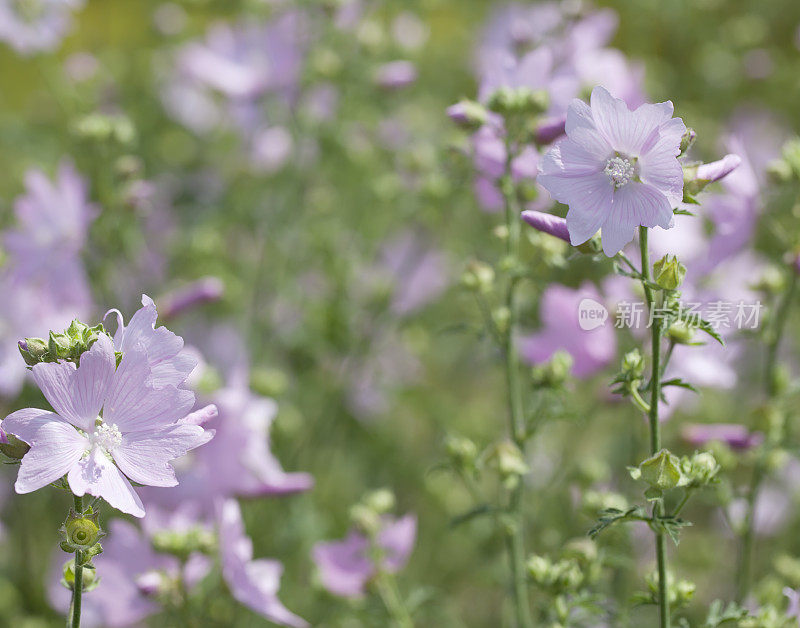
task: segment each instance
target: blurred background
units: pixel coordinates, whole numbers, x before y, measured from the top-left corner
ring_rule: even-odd
[[[458,433],[485,447],[505,430],[504,384],[491,343],[477,332],[481,313],[458,280],[470,259],[497,260],[504,248],[492,232],[501,220],[477,189],[469,136],[450,122],[445,109],[462,98],[478,98],[482,49],[503,19],[506,3],[467,0],[329,1],[209,0],[0,0],[0,207],[7,274],[1,306],[3,412],[43,403],[14,346],[19,337],[45,334],[77,316],[94,323],[111,307],[133,315],[144,293],[156,299],[162,321],[200,352],[209,365],[197,387],[211,399],[233,372],[246,377],[253,395],[278,402],[268,447],[285,471],[313,475],[314,488],[240,500],[255,555],[283,562],[280,599],[314,626],[389,626],[381,603],[372,596],[344,600],[323,588],[311,554],[316,542],[347,536],[351,507],[368,491],[386,486],[397,496],[396,513],[417,516],[416,544],[397,582],[419,626],[498,626],[506,618],[503,543],[488,517],[452,525],[473,503],[452,473],[443,468],[445,438]],[[800,4],[792,0],[622,0],[550,3],[566,22],[601,13],[611,21],[606,48],[620,50],[649,102],[671,99],[677,113],[697,133],[696,158],[718,158],[726,136],[746,119],[761,168],[797,130],[800,95]],[[637,411],[606,393],[619,358],[635,341],[621,337],[609,365],[566,384],[557,419],[544,425],[531,452],[530,551],[547,554],[586,534],[594,520],[593,491],[636,495],[624,466],[638,463],[647,434]],[[50,594],[54,564],[64,560],[55,535],[70,498],[55,489],[13,497],[14,466],[1,476],[0,625],[30,628],[64,624]],[[723,514],[748,476],[747,461],[730,465],[729,494],[697,499],[687,511],[695,526],[684,533],[674,570],[698,585],[686,616],[700,619],[711,599],[732,597],[733,536]],[[775,558],[799,554],[796,463],[789,462],[774,483],[756,561],[763,599],[785,607],[780,588],[794,583],[775,573]],[[754,400],[756,360],[741,359],[731,367],[736,384],[707,387],[697,401],[679,405],[665,425],[665,441],[687,454],[680,430],[688,422],[747,422]],[[551,281],[573,288],[587,279],[601,280],[611,269],[586,260],[566,261],[567,253],[533,238],[525,240],[525,257],[539,268],[526,294],[524,324],[539,329],[539,297]],[[644,531],[600,538],[609,561],[599,589],[623,602],[640,586],[650,558]],[[257,626],[267,621],[226,594],[224,582],[204,582],[210,601],[194,621],[203,626]],[[754,243],[769,261],[773,234],[759,231]],[[184,625],[184,621],[155,610],[150,626]],[[219,447],[215,463],[224,468],[238,452]],[[793,200],[770,199],[791,220]],[[788,344],[797,346],[798,317],[791,316]],[[629,625],[649,625],[647,609]],[[104,521],[119,516],[107,507]]]

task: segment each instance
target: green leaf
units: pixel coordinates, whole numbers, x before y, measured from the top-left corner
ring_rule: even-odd
[[[489,504],[481,504],[460,515],[453,518],[450,522],[450,527],[454,528],[479,517],[493,512],[496,510]]]

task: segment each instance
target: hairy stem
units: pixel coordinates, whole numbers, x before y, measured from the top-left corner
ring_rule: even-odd
[[[749,591],[751,578],[754,537],[755,508],[762,483],[766,475],[766,456],[763,452],[756,461],[748,490],[737,569],[736,601],[743,602]],[[788,289],[784,293],[777,307],[774,327],[768,337],[765,365],[764,382],[765,391],[768,399],[775,397],[778,393],[777,371],[778,365],[778,352],[792,303],[797,289],[798,277],[797,273],[793,272]]]
[[[71,624],[72,628],[79,628],[80,624],[83,581],[83,568],[80,564],[81,558],[81,551],[77,550],[75,554],[74,579],[74,584],[72,602],[71,606],[72,610],[72,619]],[[78,496],[74,496],[74,507],[77,514],[83,514],[83,497]]]
[[[650,428],[650,436],[651,454],[657,453],[661,448],[661,437],[658,410],[661,388],[661,318],[653,313],[656,306],[656,299],[652,289],[649,285],[651,281],[651,272],[648,242],[648,231],[646,227],[639,227],[639,234],[643,285],[648,306],[652,321],[651,333],[652,361],[650,389],[651,395],[648,416]],[[670,628],[670,616],[667,575],[667,556],[664,532],[655,533],[656,543],[656,554],[659,586],[658,593],[661,628]],[[657,500],[654,505],[654,516],[664,516],[664,500]]]

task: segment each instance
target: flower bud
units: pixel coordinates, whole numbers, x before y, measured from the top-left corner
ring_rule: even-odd
[[[557,388],[563,385],[569,376],[573,363],[573,359],[571,355],[563,350],[559,350],[554,353],[550,360],[543,364],[535,366],[532,371],[533,385],[538,388]]]
[[[89,592],[96,588],[99,584],[100,578],[96,571],[93,567],[84,566],[82,573],[82,592]],[[75,584],[75,562],[73,558],[64,563],[62,574],[61,584],[70,591],[74,590]]]
[[[635,479],[641,479],[658,491],[662,491],[685,485],[687,481],[682,474],[680,460],[666,449],[663,449],[644,461],[638,467],[631,470],[631,476]]]
[[[452,435],[447,437],[445,444],[445,448],[448,456],[456,467],[463,468],[473,468],[478,455],[477,447],[474,442],[469,439],[458,436]]]
[[[476,130],[488,122],[488,110],[481,104],[474,101],[465,99],[447,108],[447,114],[449,118],[459,126],[471,130]]]
[[[66,552],[71,553],[77,551],[88,551],[95,546],[104,535],[99,523],[99,513],[93,512],[89,509],[86,513],[80,514],[71,509],[66,520],[60,529],[63,539],[61,543],[61,548]]]
[[[695,486],[702,486],[707,484],[715,478],[721,468],[711,452],[696,452],[690,459],[686,457],[683,469],[691,484]]]
[[[494,284],[495,274],[493,268],[488,264],[478,261],[471,261],[468,265],[461,278],[461,282],[465,287],[482,293],[486,293],[490,292]]]
[[[371,538],[378,533],[381,524],[379,515],[372,509],[360,503],[353,505],[350,509],[350,518],[352,522],[357,528]]]
[[[682,320],[678,320],[670,326],[667,332],[670,339],[677,344],[687,344],[691,342],[695,332],[695,327]]]
[[[696,139],[697,135],[695,130],[687,127],[686,131],[684,133],[681,138],[680,145],[680,155],[684,155],[691,148],[694,143]]]
[[[385,514],[391,512],[395,507],[396,502],[395,497],[392,491],[384,488],[367,493],[362,500],[362,503],[379,515]]]
[[[554,215],[532,210],[525,210],[521,215],[523,220],[531,226],[539,231],[561,239],[569,244],[570,238],[565,219]]]
[[[21,460],[30,449],[29,445],[15,436],[7,433],[0,426],[0,451],[9,458],[16,460]]]
[[[172,555],[184,560],[194,553],[212,554],[216,545],[215,535],[209,530],[202,526],[197,525],[186,530],[162,530],[157,532],[152,536],[151,543],[155,552]]]
[[[44,361],[48,351],[48,343],[44,340],[40,338],[26,338],[18,342],[18,348],[27,366],[33,366],[38,363]]]
[[[674,255],[666,255],[662,258],[653,264],[653,269],[655,281],[662,289],[669,290],[675,290],[681,285],[686,273],[686,268],[677,259]]]
[[[622,362],[621,369],[624,374],[630,376],[630,379],[637,380],[641,378],[644,370],[644,359],[638,349],[634,349],[624,354]]]
[[[498,473],[506,486],[510,488],[516,485],[520,477],[528,473],[529,469],[522,453],[517,445],[510,441],[502,441],[494,446],[489,454],[488,461]]]
[[[495,309],[492,313],[492,318],[497,328],[501,333],[505,333],[508,329],[511,315],[509,308],[502,306]]]
[[[526,565],[528,573],[531,578],[535,583],[540,585],[548,582],[551,570],[553,565],[550,559],[544,556],[536,555],[532,555],[527,561]]]
[[[490,96],[487,105],[490,110],[505,116],[519,114],[537,116],[546,111],[549,105],[549,96],[545,90],[534,90],[524,87],[513,88],[509,87],[501,87]]]

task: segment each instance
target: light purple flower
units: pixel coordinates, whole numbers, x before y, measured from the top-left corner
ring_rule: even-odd
[[[695,178],[701,180],[711,182],[718,181],[731,173],[741,164],[742,160],[738,155],[732,154],[728,154],[721,159],[714,162],[700,164],[697,168]]]
[[[404,60],[400,60],[385,64],[378,68],[375,78],[376,84],[382,88],[392,90],[401,89],[414,83],[417,78],[417,70],[413,63]]]
[[[90,350],[82,355],[78,367],[66,362],[37,364],[32,370],[34,379],[56,413],[32,408],[16,411],[3,420],[3,429],[28,443],[32,447],[22,460],[15,486],[17,493],[30,493],[66,475],[73,494],[81,496],[87,493],[104,499],[113,507],[138,517],[144,517],[144,506],[128,480],[151,486],[175,486],[178,482],[168,462],[207,442],[214,434],[196,425],[180,423],[194,404],[194,393],[171,386],[153,388],[147,353],[141,344],[126,349],[118,369],[112,340],[102,333]]]
[[[0,40],[4,41],[18,53],[25,56],[40,52],[51,51],[58,47],[72,25],[72,11],[82,7],[84,0],[39,0],[23,2],[16,0],[0,0]]]
[[[164,327],[155,327],[158,314],[153,300],[146,295],[142,295],[142,308],[136,311],[126,327],[122,315],[117,309],[108,310],[106,317],[113,312],[117,318],[117,329],[114,335],[114,343],[116,350],[125,353],[140,346],[144,349],[150,371],[150,384],[154,386],[178,386],[182,384],[197,364],[197,358],[189,352],[183,350],[184,344],[183,339]]]
[[[580,304],[585,298],[599,302],[600,298],[592,283],[586,282],[578,290],[555,284],[550,285],[543,293],[540,306],[540,318],[543,326],[539,332],[521,337],[519,341],[519,350],[524,359],[531,364],[540,364],[549,360],[556,351],[562,350],[570,354],[573,359],[572,373],[579,378],[587,377],[609,364],[616,354],[616,341],[614,331],[611,324],[605,324],[591,330],[585,330],[580,327],[578,318]]]
[[[558,238],[566,242],[570,242],[569,233],[565,219],[554,215],[532,210],[527,210],[522,212],[521,216],[524,221],[539,231],[543,232]]]
[[[371,546],[369,539],[359,532],[352,530],[344,540],[317,543],[311,552],[323,586],[331,593],[338,596],[356,598],[364,595],[366,585],[376,574],[378,570],[370,554]],[[376,539],[377,546],[384,552],[379,567],[386,572],[395,573],[401,570],[407,563],[416,539],[417,521],[415,516],[407,515],[399,519],[384,518]]]
[[[224,292],[224,284],[218,277],[208,276],[192,282],[161,297],[160,301],[162,318],[167,319],[177,316],[200,305],[217,301],[221,298]]]
[[[596,87],[592,93],[590,106],[579,100],[573,100],[568,109],[566,129],[567,138],[557,143],[547,154],[542,163],[538,180],[556,200],[569,205],[567,220],[572,243],[576,245],[586,241],[602,228],[603,249],[607,256],[615,255],[633,238],[637,226],[670,228],[673,224],[673,210],[683,199],[683,172],[677,157],[685,127],[681,119],[672,117],[673,107],[671,102],[643,105],[631,112],[624,102],[611,96],[603,87]]]
[[[681,432],[683,439],[693,446],[702,447],[713,441],[725,443],[731,448],[740,450],[749,449],[763,442],[763,434],[750,431],[746,426],[739,424],[715,423],[717,424],[689,424],[684,426]]]
[[[798,620],[798,626],[800,626],[800,590],[789,588],[791,587],[784,587],[782,594],[788,598],[788,607],[786,611],[786,617],[795,618]]]
[[[254,560],[252,542],[246,535],[239,505],[235,500],[226,500],[219,508],[219,540],[223,575],[233,597],[239,602],[273,622],[286,626],[303,627],[309,624],[287,609],[277,597],[283,568],[279,561],[266,559]]]

